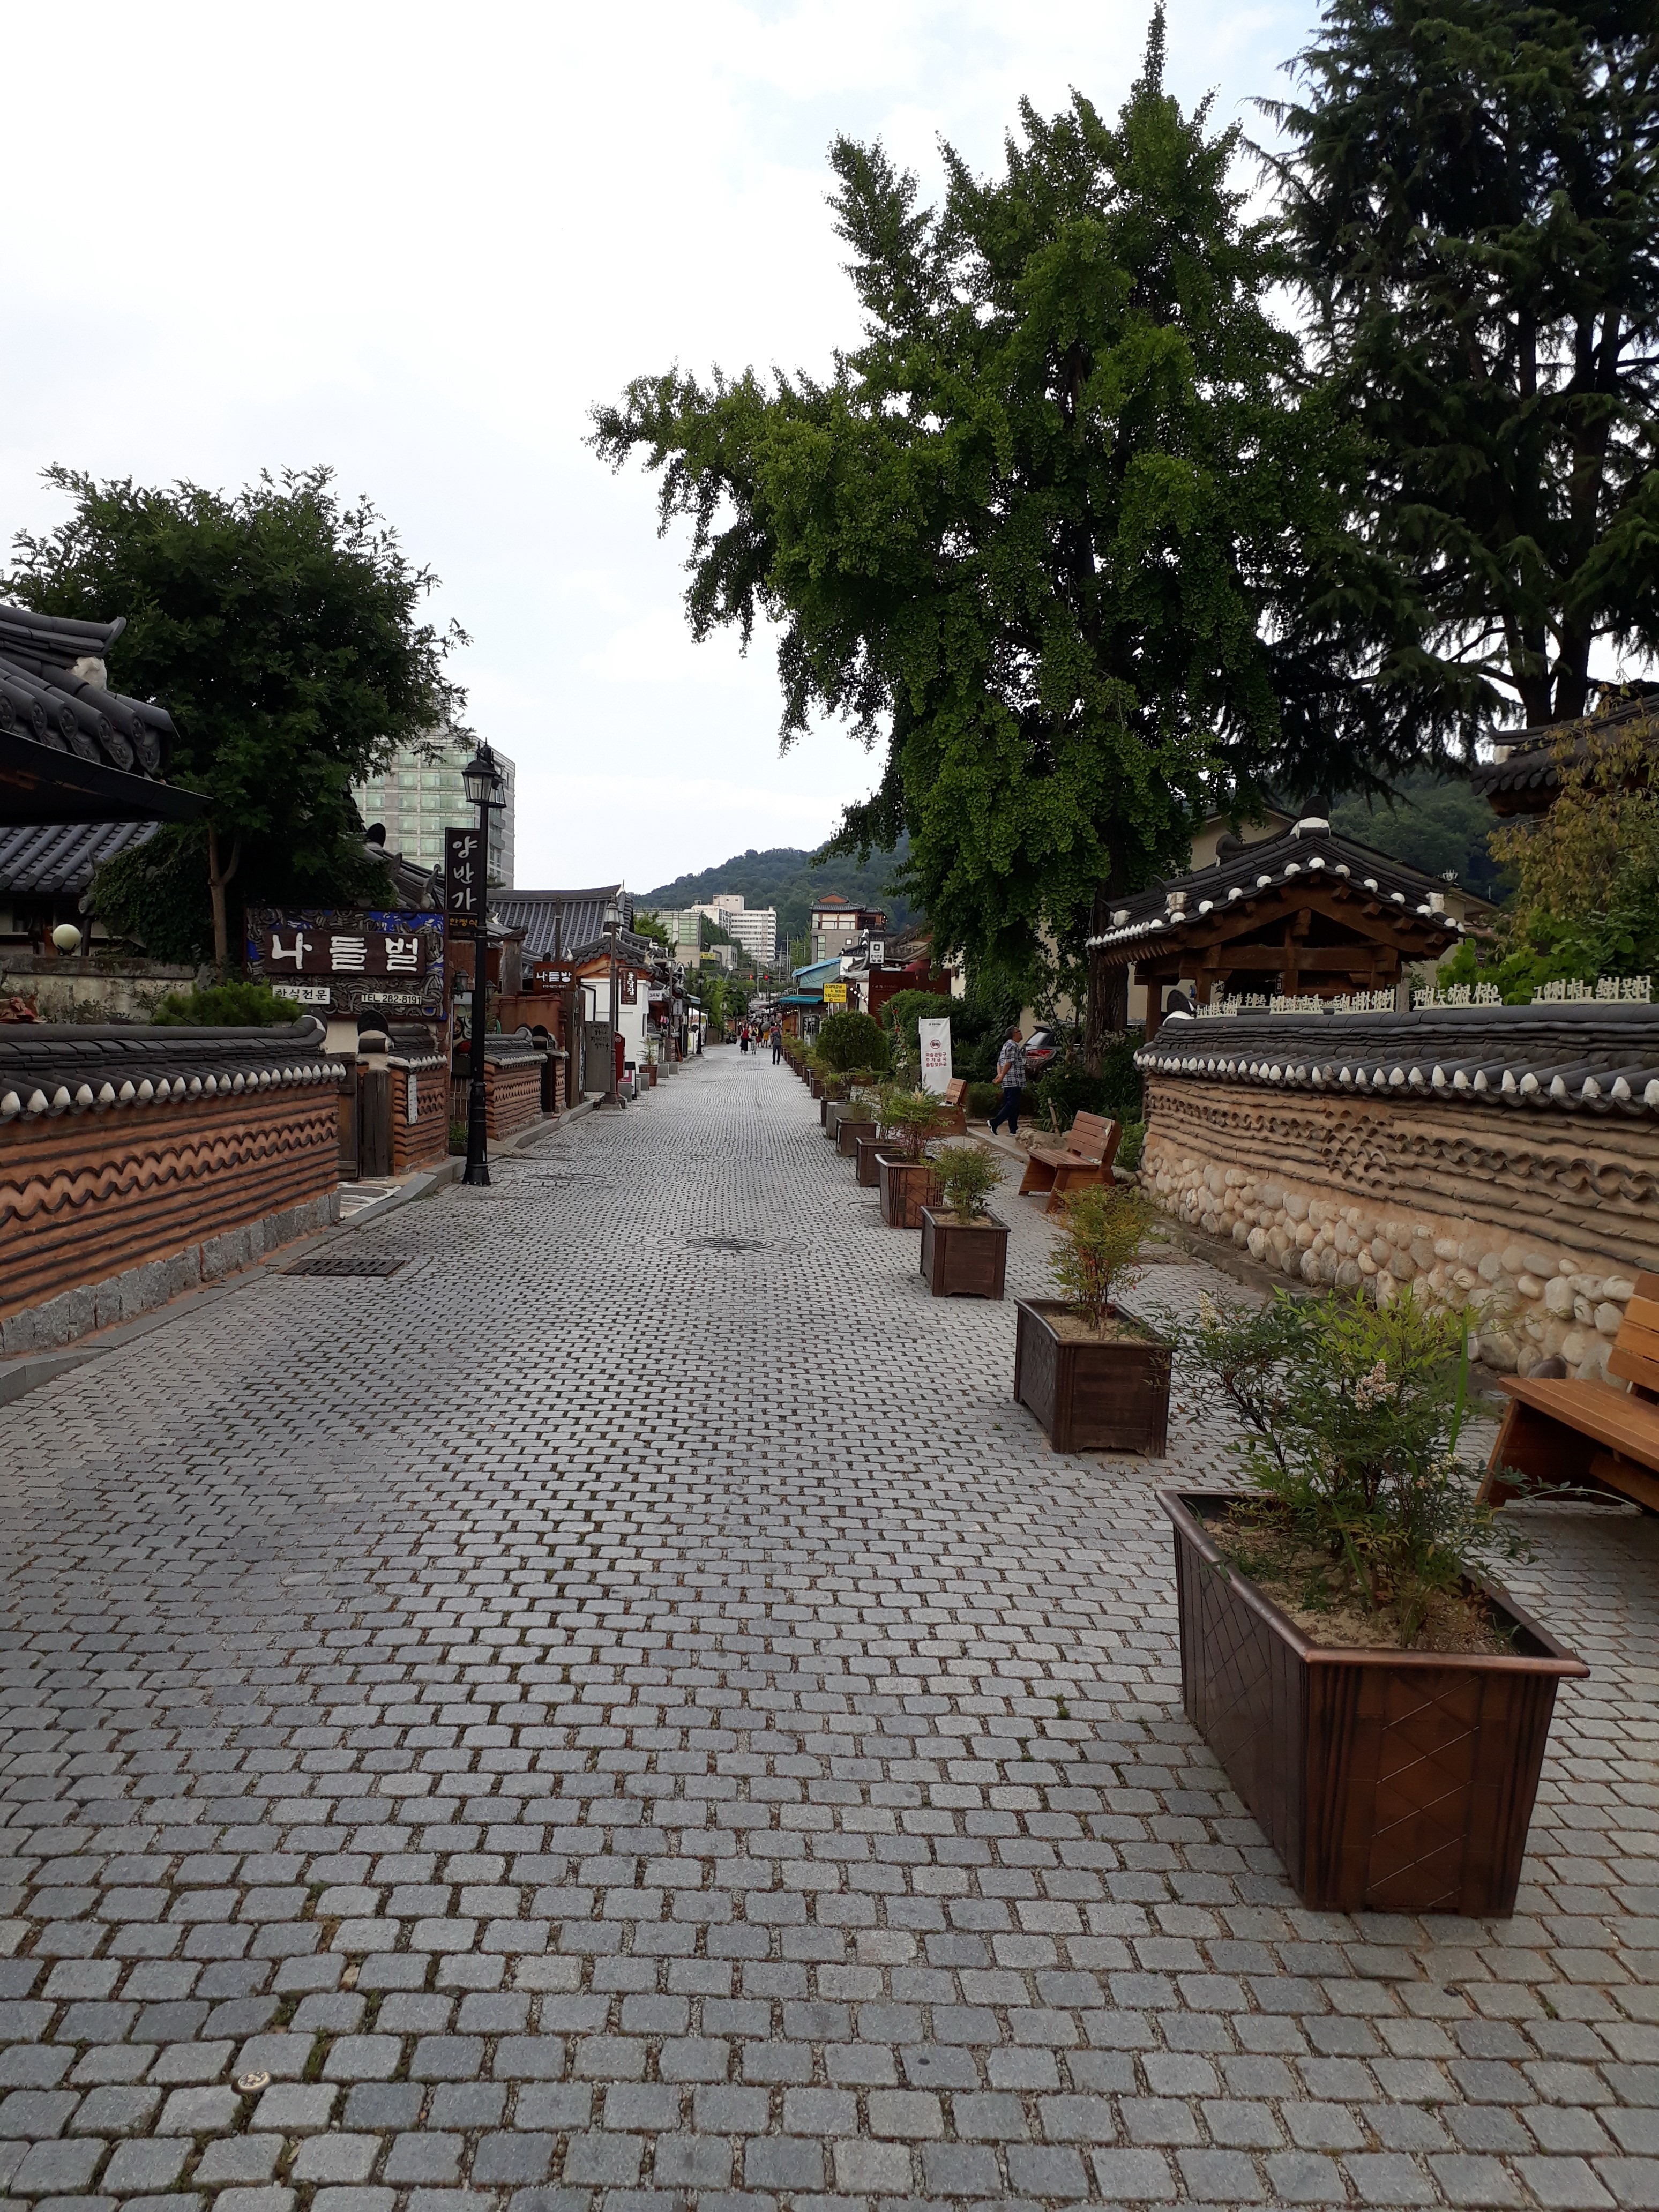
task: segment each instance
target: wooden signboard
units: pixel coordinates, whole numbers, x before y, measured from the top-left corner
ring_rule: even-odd
[[[451,939],[476,940],[483,933],[487,889],[487,864],[483,839],[476,830],[447,828],[445,833],[445,928]]]

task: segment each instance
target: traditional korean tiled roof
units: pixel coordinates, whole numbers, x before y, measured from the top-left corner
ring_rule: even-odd
[[[1607,713],[1521,732],[1510,742],[1498,738],[1493,759],[1477,763],[1470,772],[1470,787],[1476,795],[1486,798],[1499,812],[1529,811],[1548,805],[1559,788],[1563,751],[1571,745],[1570,757],[1584,758],[1590,736],[1612,735],[1631,722],[1659,720],[1658,691],[1624,702]]]
[[[503,890],[494,895],[488,904],[491,920],[505,930],[523,930],[526,955],[538,959],[574,957],[574,951],[602,938],[606,906],[614,901],[620,906],[625,928],[631,927],[635,902],[619,884],[582,890]]]
[[[158,779],[162,775],[165,749],[176,734],[169,715],[158,706],[109,691],[105,660],[125,625],[124,617],[97,623],[42,615],[9,603],[0,603],[0,730],[17,732],[57,750],[72,751],[87,762],[105,763],[120,771]]]
[[[1123,900],[1105,931],[1088,940],[1091,949],[1126,958],[1179,949],[1187,933],[1215,912],[1262,893],[1337,880],[1391,903],[1422,921],[1427,934],[1455,945],[1466,926],[1444,910],[1446,883],[1334,831],[1324,818],[1310,816],[1279,837],[1252,843],[1223,855],[1211,866]]]
[[[1403,1014],[1341,1014],[1325,1010],[1295,1015],[1254,1012],[1218,1017],[1166,1016],[1153,1041],[1136,1054],[1137,1064],[1149,1074],[1319,1091],[1442,1100],[1480,1106],[1623,1115],[1659,1115],[1659,1005],[1595,1003],[1510,1006],[1433,1007]]]
[[[641,936],[625,927],[617,933],[617,956],[632,967],[648,970],[667,957],[666,950],[657,940]],[[576,965],[609,957],[610,937],[601,933],[577,945],[562,957]]]
[[[0,1025],[0,1120],[170,1103],[340,1080],[345,1067],[325,1052],[326,1025],[308,1015],[291,1024],[260,1029],[18,1024]]]
[[[0,827],[0,890],[33,896],[79,895],[89,889],[94,872],[100,864],[155,836],[156,824],[148,822],[121,822],[106,823],[36,824]]]

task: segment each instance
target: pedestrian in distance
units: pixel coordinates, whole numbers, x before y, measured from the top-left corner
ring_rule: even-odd
[[[769,1040],[772,1050],[772,1060],[775,1066],[780,1063],[782,1054],[782,1040],[783,1033],[780,1023],[774,1019],[769,1034]]]
[[[1002,1091],[1002,1103],[990,1119],[988,1127],[994,1133],[1006,1118],[1011,1137],[1018,1135],[1018,1115],[1026,1071],[1026,1054],[1020,1030],[1016,1023],[1000,1050],[995,1078]]]

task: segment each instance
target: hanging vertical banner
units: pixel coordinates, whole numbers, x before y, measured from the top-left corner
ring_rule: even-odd
[[[447,935],[457,939],[476,939],[481,935],[486,888],[486,867],[483,841],[477,830],[447,828],[445,833],[445,924]]]
[[[922,1018],[918,1023],[922,1090],[942,1096],[952,1079],[952,1060],[950,1018]]]

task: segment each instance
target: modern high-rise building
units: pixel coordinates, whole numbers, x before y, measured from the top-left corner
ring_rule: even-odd
[[[385,823],[387,849],[421,867],[441,869],[444,860],[443,830],[447,827],[477,826],[477,812],[465,798],[461,773],[472,753],[472,741],[449,739],[436,759],[428,760],[413,749],[400,750],[383,775],[354,788],[353,794],[366,825]],[[516,773],[514,763],[497,749],[493,756],[506,781],[504,803],[491,811],[488,879],[493,886],[510,887],[514,882]]]
[[[760,965],[770,964],[776,957],[777,935],[776,908],[746,909],[742,894],[716,894],[709,902],[690,910],[707,916],[726,933]]]

